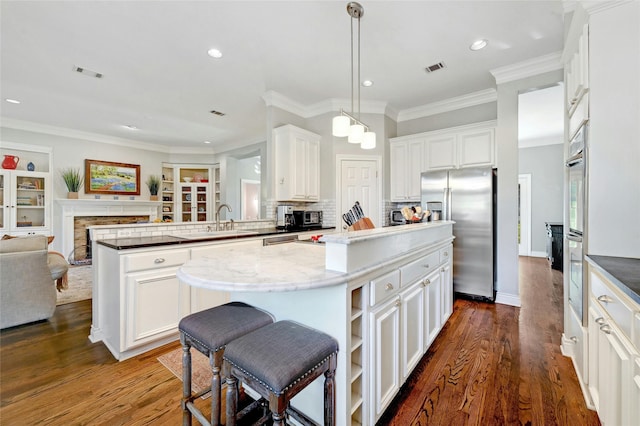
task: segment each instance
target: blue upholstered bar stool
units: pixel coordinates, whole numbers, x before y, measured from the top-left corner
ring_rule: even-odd
[[[183,417],[183,425],[191,425],[193,415],[202,425],[212,425],[216,426],[220,424],[221,404],[221,379],[220,375],[225,347],[230,341],[274,322],[270,314],[242,302],[231,302],[226,304],[189,315],[183,318],[179,323],[180,339],[183,350],[183,397],[182,401]],[[197,394],[192,394],[191,383],[192,375],[190,347],[195,348],[208,357],[213,373],[211,387]],[[199,409],[194,406],[193,401],[211,390],[211,422],[208,421]]]
[[[290,400],[320,375],[324,374],[324,426],[331,426],[335,425],[335,388],[334,379],[337,362],[338,343],[333,337],[311,328],[292,321],[279,321],[247,334],[229,343],[224,354],[224,370],[227,382],[226,405],[226,426],[235,426],[237,409],[237,383],[239,379],[257,392],[268,401],[274,426],[285,425],[285,412],[302,424],[317,424],[290,405]]]

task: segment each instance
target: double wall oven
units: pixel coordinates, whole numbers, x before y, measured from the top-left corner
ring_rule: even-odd
[[[571,139],[569,147],[569,158],[566,163],[569,170],[568,199],[568,227],[564,227],[566,231],[565,237],[568,253],[569,292],[568,297],[570,306],[581,320],[582,324],[586,326],[586,301],[587,295],[584,289],[584,278],[583,274],[584,252],[583,248],[586,236],[585,232],[587,185],[587,125],[585,122]]]

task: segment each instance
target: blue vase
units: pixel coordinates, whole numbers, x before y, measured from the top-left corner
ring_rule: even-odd
[[[35,169],[35,167],[33,163],[31,162],[30,161],[27,165],[27,170],[30,171],[34,171]]]

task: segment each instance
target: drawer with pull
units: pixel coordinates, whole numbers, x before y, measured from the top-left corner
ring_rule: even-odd
[[[453,247],[454,246],[450,245],[446,247],[441,249],[440,250],[440,263],[444,263],[452,259]]]
[[[375,279],[370,282],[370,299],[371,307],[382,301],[395,294],[397,294],[400,288],[400,270],[395,270]]]
[[[126,255],[124,261],[124,266],[125,272],[131,272],[145,270],[156,269],[174,266],[180,266],[189,260],[189,249],[182,249],[180,250],[155,251],[150,253],[143,253]]]
[[[423,257],[400,268],[401,286],[406,286],[411,284],[417,280],[420,279],[433,270],[439,265],[439,253],[435,252]]]
[[[615,290],[605,283],[598,273],[590,271],[590,282],[592,295],[598,303],[606,312],[617,325],[630,340],[633,338],[632,331],[632,326],[634,318],[634,312],[622,299]]]

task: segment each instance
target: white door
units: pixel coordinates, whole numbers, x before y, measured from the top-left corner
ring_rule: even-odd
[[[248,220],[259,219],[259,215],[260,207],[259,203],[260,197],[260,181],[255,180],[241,179],[241,220]]]
[[[381,219],[381,214],[380,173],[380,161],[379,157],[368,159],[349,158],[345,157],[338,159],[337,196],[338,203],[336,212],[337,216],[336,227],[341,230],[346,225],[342,219],[342,214],[346,212],[352,208],[357,200],[360,204],[365,216],[370,218],[376,227],[380,227],[384,225]]]
[[[520,174],[518,181],[518,198],[519,202],[518,209],[518,238],[519,256],[531,256],[531,190],[531,174]]]

